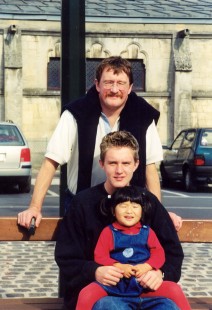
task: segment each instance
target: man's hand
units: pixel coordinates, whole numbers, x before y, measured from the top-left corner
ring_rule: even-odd
[[[130,278],[131,276],[135,276],[134,266],[129,264],[114,263],[114,266],[119,268],[119,269],[123,270],[124,274],[123,272],[123,275],[125,278]]]
[[[35,226],[38,227],[41,221],[42,217],[41,211],[44,199],[47,191],[51,183],[56,170],[58,166],[58,163],[48,158],[45,158],[43,162],[40,170],[37,177],[33,193],[32,198],[30,205],[28,209],[18,214],[18,224],[27,228],[29,228],[32,218],[33,217],[36,219]]]
[[[153,270],[149,271],[145,274],[138,278],[137,279],[141,286],[145,287],[143,288],[148,288],[155,291],[156,290],[159,288],[163,281],[162,276],[162,272],[159,270]]]
[[[123,279],[123,271],[120,269],[116,267],[112,266],[101,266],[96,269],[95,277],[98,282],[104,285],[106,285],[110,286],[115,285],[119,282],[122,277]]]
[[[182,225],[182,218],[176,214],[172,212],[169,212],[169,215],[175,227],[176,231],[179,231],[181,229]]]
[[[38,227],[41,221],[42,217],[42,215],[40,211],[35,207],[31,207],[26,210],[22,212],[18,213],[18,224],[27,228],[29,228],[31,221],[34,216],[35,219],[35,226]]]
[[[135,271],[135,275],[137,279],[138,278],[142,276],[144,274],[153,269],[152,268],[148,263],[144,263],[142,264],[138,264],[133,267],[133,270]]]

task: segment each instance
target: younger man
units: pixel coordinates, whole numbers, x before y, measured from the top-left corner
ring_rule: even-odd
[[[139,157],[138,153],[139,147],[136,139],[129,132],[121,131],[110,133],[104,137],[100,146],[101,151],[100,158],[100,164],[106,175],[106,182],[78,193],[72,200],[71,207],[69,211],[62,221],[59,231],[55,252],[55,258],[66,284],[64,297],[67,309],[75,309],[77,298],[81,289],[90,283],[96,280],[105,285],[116,285],[124,275],[119,268],[112,266],[101,266],[94,262],[94,249],[99,236],[102,229],[110,223],[111,219],[100,212],[100,206],[102,199],[111,194],[118,188],[129,185],[135,171],[139,164]],[[155,196],[146,190],[146,193],[152,205],[148,224],[155,232],[160,242],[164,249],[166,257],[166,261],[160,270],[153,270],[149,271],[138,279],[139,283],[143,286],[155,290],[159,287],[164,279],[176,282],[180,279],[183,256],[183,252],[175,229],[168,213]],[[140,301],[142,309],[176,309],[175,306],[164,305],[170,301],[163,298],[162,302],[163,306],[156,305],[159,300],[157,299],[152,308],[147,304],[153,301],[145,298]],[[110,300],[110,309],[113,310]],[[105,297],[107,302],[109,297]],[[101,305],[104,301],[105,300],[101,300]]]

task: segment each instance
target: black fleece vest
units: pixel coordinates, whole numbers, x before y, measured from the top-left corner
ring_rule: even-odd
[[[94,151],[95,147],[96,133],[100,115],[101,115],[101,108],[98,93],[94,85],[88,92],[85,97],[83,97],[65,106],[63,110],[69,110],[76,120],[78,128],[79,158],[77,192],[90,187],[91,185],[91,178],[93,159]],[[146,160],[146,133],[147,129],[154,119],[157,124],[159,116],[159,112],[146,102],[143,98],[139,97],[133,92],[131,92],[125,105],[125,106],[120,115],[120,126],[119,130],[125,130],[131,132],[137,140],[139,144],[139,155],[140,163],[138,168],[134,173],[131,183],[145,188]]]

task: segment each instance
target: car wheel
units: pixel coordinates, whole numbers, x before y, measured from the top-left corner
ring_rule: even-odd
[[[186,191],[193,191],[197,188],[196,187],[193,180],[192,181],[192,176],[190,170],[187,168],[184,173],[184,186]]]
[[[31,177],[27,179],[27,181],[19,183],[19,192],[22,193],[29,193],[31,190]]]
[[[168,187],[169,183],[169,182],[166,171],[165,170],[163,163],[161,163],[160,168],[161,177],[162,181],[162,186],[164,187]]]

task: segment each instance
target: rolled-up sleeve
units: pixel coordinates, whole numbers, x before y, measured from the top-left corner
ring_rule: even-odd
[[[163,151],[160,139],[155,123],[154,119],[153,121],[150,125],[147,130],[146,137],[146,164],[148,165],[154,163],[159,162],[163,160]]]
[[[49,158],[57,162],[61,165],[67,163],[70,159],[72,152],[73,146],[76,140],[77,132],[77,126],[76,121],[73,116],[69,111],[64,111],[51,137],[47,146],[47,151],[46,149],[45,157]]]

